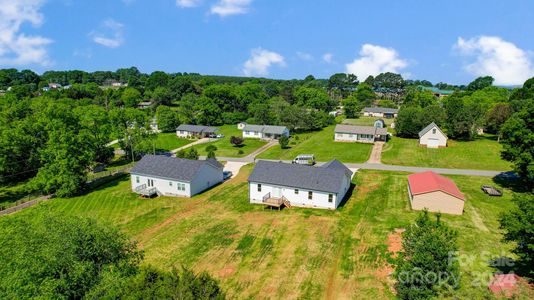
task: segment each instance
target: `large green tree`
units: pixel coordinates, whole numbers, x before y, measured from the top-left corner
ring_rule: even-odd
[[[440,292],[458,288],[459,286],[459,266],[458,262],[453,256],[458,250],[457,239],[458,233],[451,229],[440,219],[440,215],[438,213],[436,221],[431,220],[428,211],[425,210],[419,215],[414,224],[409,227],[402,235],[402,250],[396,260],[395,276],[396,282],[395,286],[397,293],[397,297],[401,299],[429,299],[438,295]]]
[[[534,185],[534,105],[534,100],[528,100],[523,109],[510,117],[504,124],[501,129],[503,149],[502,156],[505,159],[512,162],[514,166],[514,169],[527,185],[532,188]]]

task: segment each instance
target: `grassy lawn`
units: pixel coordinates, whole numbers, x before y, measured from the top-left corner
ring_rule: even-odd
[[[224,125],[219,127],[218,134],[223,134],[224,138],[219,139],[213,142],[206,143],[193,146],[199,153],[201,155],[206,155],[207,153],[205,150],[206,146],[213,145],[217,147],[216,156],[221,157],[243,157],[253,152],[267,143],[267,142],[257,139],[245,139],[243,146],[239,147],[233,146],[230,142],[230,137],[235,136],[242,137],[242,131],[238,129],[236,125]],[[240,149],[243,153],[238,153]]]
[[[371,152],[372,146],[371,144],[356,143],[334,142],[334,126],[330,126],[320,131],[293,135],[290,140],[290,149],[283,149],[276,147],[271,148],[259,155],[259,158],[270,159],[291,160],[300,154],[314,154],[317,161],[328,161],[335,158],[343,162],[361,163],[367,161]]]
[[[157,139],[156,137],[155,145],[156,149],[161,150],[169,151],[172,150],[179,148],[192,142],[194,141],[189,139],[179,138],[177,137],[175,132],[171,132],[169,133],[161,133],[157,134]]]
[[[500,158],[500,153],[502,146],[491,136],[482,136],[473,141],[462,141],[448,140],[448,148],[430,149],[419,146],[418,139],[409,139],[394,137],[384,145],[382,156],[382,162],[388,164],[412,166],[453,168],[470,169],[493,170],[508,170],[511,168],[510,163],[505,161]]]
[[[50,209],[70,214],[87,216],[115,224],[138,241],[141,248],[145,251],[146,263],[165,269],[175,266],[185,265],[197,271],[207,271],[218,279],[230,299],[273,298],[295,299],[299,298],[310,299],[326,298],[393,299],[388,274],[391,270],[387,262],[391,259],[387,249],[387,236],[393,229],[408,226],[418,214],[409,209],[406,174],[376,171],[361,171],[355,177],[354,182],[357,186],[344,206],[334,211],[293,208],[280,211],[265,209],[262,205],[249,205],[246,179],[252,168],[247,165],[235,178],[191,199],[161,197],[153,199],[143,199],[131,193],[128,177],[108,184],[89,194],[71,199],[55,199],[43,204]],[[492,184],[490,178],[455,176],[453,178],[467,197],[466,212],[463,216],[443,216],[443,220],[458,230],[461,253],[476,257],[473,265],[462,265],[462,288],[454,294],[456,298],[480,299],[487,296],[487,287],[473,287],[471,283],[479,272],[492,272],[481,252],[487,250],[490,258],[509,255],[509,247],[501,243],[501,233],[498,228],[498,214],[510,208],[511,191],[505,189],[503,198],[491,198],[480,191],[480,184]],[[31,208],[17,215],[31,213]]]

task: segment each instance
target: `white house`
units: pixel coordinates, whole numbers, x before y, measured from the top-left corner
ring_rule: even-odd
[[[243,132],[243,138],[247,138],[270,139],[277,139],[283,136],[289,137],[289,129],[284,126],[260,125],[245,124],[242,130]]]
[[[220,163],[213,159],[203,160],[192,160],[156,155],[146,155],[137,163],[131,171],[131,186],[133,191],[144,196],[162,195],[167,196],[190,197],[203,191],[223,181],[223,167]]]
[[[377,128],[385,128],[387,127],[384,120],[382,119],[377,119],[374,123],[374,125],[373,126]]]
[[[362,112],[364,116],[379,117],[392,118],[396,118],[398,113],[398,109],[381,107],[365,107],[362,111]]]
[[[446,147],[448,138],[436,124],[433,122],[427,126],[419,132],[419,144],[428,148]]]
[[[240,130],[244,130],[242,129],[248,124],[245,122],[241,122],[237,124],[237,128]]]
[[[335,126],[334,140],[337,142],[353,142],[372,143],[376,141],[386,141],[387,137],[387,128],[380,128],[373,126],[361,126],[351,125],[339,124]]]
[[[321,166],[317,167],[279,162],[265,161],[259,160],[248,179],[249,187],[249,195],[250,203],[257,204],[262,204],[279,208],[283,206],[289,207],[293,206],[330,209],[336,209],[342,201],[350,187],[351,181],[352,173],[347,167],[337,160],[333,160]]]
[[[218,131],[218,128],[214,127],[205,126],[201,125],[196,125],[182,124],[176,128],[176,135],[181,138],[202,137],[208,137],[212,135]]]

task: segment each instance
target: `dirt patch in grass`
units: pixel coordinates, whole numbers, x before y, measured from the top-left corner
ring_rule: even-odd
[[[471,206],[470,208],[471,212],[471,216],[473,223],[476,227],[477,228],[485,232],[489,232],[489,230],[486,226],[478,213],[477,209],[475,207]]]
[[[388,235],[388,251],[392,253],[392,257],[396,257],[398,254],[402,249],[402,233],[406,230],[403,228],[396,228],[393,232]]]

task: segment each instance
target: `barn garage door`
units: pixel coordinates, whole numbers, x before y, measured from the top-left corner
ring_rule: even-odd
[[[432,138],[428,139],[428,142],[427,147],[432,148],[438,148],[439,144],[439,140],[437,139],[430,139]]]

